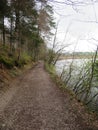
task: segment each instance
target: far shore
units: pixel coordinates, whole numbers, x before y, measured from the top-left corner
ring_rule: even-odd
[[[60,59],[58,60],[60,60],[73,59],[92,59],[94,57],[92,56],[62,56],[58,58]]]

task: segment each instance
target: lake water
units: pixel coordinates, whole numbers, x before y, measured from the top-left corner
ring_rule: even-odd
[[[61,75],[62,71],[64,72],[62,78],[63,81],[66,81],[67,79],[70,81],[67,81],[67,86],[68,84],[69,89],[73,89],[73,88],[78,81],[79,79],[79,77],[81,77],[85,76],[85,73],[87,68],[87,64],[89,64],[91,60],[89,59],[73,59],[75,60],[71,59],[66,59],[68,60],[63,60],[57,61],[56,66],[56,71],[59,76]],[[95,79],[92,83],[92,86],[90,90],[90,97],[89,95],[88,100],[96,94],[98,93],[98,81],[96,80],[95,82]],[[97,103],[98,101],[98,96],[96,96],[93,101],[96,105],[98,108],[98,103]],[[85,80],[87,78],[86,76]],[[85,91],[84,94],[85,96]],[[82,80],[81,81],[82,83]]]
[[[67,59],[65,60],[61,60],[57,61],[56,65],[56,69],[57,73],[61,73],[63,69],[63,66],[66,70],[67,69],[70,67],[71,64],[71,62],[75,70],[75,68],[78,68],[79,70],[84,67],[87,62],[91,60],[85,59],[73,59],[75,60],[71,59]]]
[[[65,73],[63,77],[64,78],[66,79],[70,73],[71,76],[70,79],[71,77],[70,81],[70,85],[73,86],[73,85],[76,81],[79,76],[84,74],[85,72],[86,64],[91,61],[87,59],[73,59],[75,60],[71,59],[66,59],[68,60],[61,60],[56,63],[56,71],[58,75],[61,75],[62,71],[65,71]]]

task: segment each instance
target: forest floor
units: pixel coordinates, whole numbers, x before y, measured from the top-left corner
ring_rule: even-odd
[[[98,130],[98,121],[97,117],[94,116],[87,113],[84,107],[74,99],[72,99],[71,95],[66,91],[62,91],[51,79],[49,74],[45,71],[43,62],[39,62],[39,64],[34,68],[30,69],[18,78],[10,83],[9,89],[4,93],[0,95],[0,130]]]

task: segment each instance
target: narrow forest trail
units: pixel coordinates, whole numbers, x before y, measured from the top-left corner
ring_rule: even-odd
[[[19,78],[11,84],[13,86],[1,97],[0,104],[0,130],[98,130],[98,128],[92,128],[89,124],[87,125],[86,121],[82,118],[80,112],[78,112],[78,108],[73,108],[72,104],[72,100],[70,100],[69,94],[64,93],[54,84],[50,78],[48,73],[44,70],[44,65],[41,61],[35,68],[30,70],[24,75]]]

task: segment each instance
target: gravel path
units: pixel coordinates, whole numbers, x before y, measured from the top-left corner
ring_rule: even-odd
[[[96,130],[89,127],[89,129],[84,119],[80,116],[78,112],[78,108],[74,111],[73,112],[72,102],[70,99],[68,94],[64,94],[51,80],[49,76],[45,70],[44,71],[44,67],[43,63],[39,63],[34,69],[29,70],[26,74],[22,76],[12,83],[10,88],[1,99],[0,102],[0,130]]]

